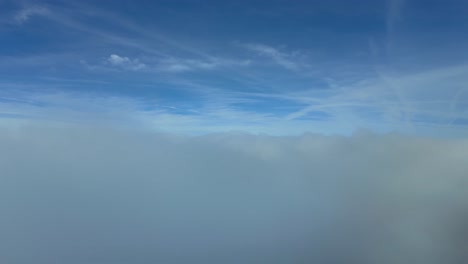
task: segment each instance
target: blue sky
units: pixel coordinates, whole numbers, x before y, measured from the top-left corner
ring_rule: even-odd
[[[56,122],[103,122],[158,131],[201,133],[232,131],[286,135],[309,132],[329,134],[350,134],[359,128],[379,132],[395,131],[405,133],[444,136],[465,136],[468,132],[468,35],[468,4],[464,1],[426,1],[404,0],[376,1],[342,1],[0,1],[0,123],[6,125],[37,120]]]

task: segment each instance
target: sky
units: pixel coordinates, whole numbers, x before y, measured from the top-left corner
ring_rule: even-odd
[[[52,1],[0,0],[0,264],[249,264],[453,264],[468,263],[468,1],[456,0],[362,0],[174,1],[112,0]]]
[[[395,132],[442,137],[464,137],[468,130],[466,85],[468,77],[467,51],[468,5],[465,1],[422,1],[418,0],[360,1],[136,1],[15,1],[1,0],[0,8],[0,124],[13,125],[31,120],[73,123],[93,120],[120,126],[159,131],[193,134],[236,131],[277,135],[298,135],[306,132],[347,135],[361,129],[377,132]]]

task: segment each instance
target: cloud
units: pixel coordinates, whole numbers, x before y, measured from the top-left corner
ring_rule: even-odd
[[[376,70],[376,77],[361,78],[357,81],[340,83],[340,81],[331,80],[330,88],[326,90],[312,90],[308,93],[290,93],[289,100],[300,102],[306,105],[288,114],[286,118],[292,120],[305,117],[309,114],[318,111],[325,112],[335,120],[339,122],[347,122],[367,128],[372,127],[376,124],[389,123],[397,131],[413,130],[424,133],[432,129],[429,127],[444,127],[449,128],[454,124],[452,120],[463,119],[467,110],[465,89],[463,84],[468,80],[465,73],[468,68],[466,64],[442,66],[428,70],[399,72],[386,69]]]
[[[158,70],[170,72],[180,72],[202,70],[214,70],[225,67],[236,66],[246,66],[250,64],[250,60],[235,60],[216,58],[212,58],[203,60],[197,59],[185,59],[179,58],[171,57],[166,59],[160,60],[157,67]]]
[[[111,54],[107,59],[107,63],[115,67],[127,70],[136,71],[143,70],[147,68],[147,67],[148,66],[143,63],[142,63],[137,59],[131,59],[127,57],[120,56],[116,54]]]
[[[22,24],[28,21],[31,17],[36,16],[41,16],[48,15],[50,12],[47,8],[38,6],[30,6],[32,7],[28,7],[21,10],[15,15],[14,19],[16,23],[21,24]]]
[[[299,137],[275,137],[225,133],[191,137],[111,129],[96,126],[54,125],[43,122],[32,122],[27,125],[0,130],[0,207],[2,214],[0,221],[2,260],[9,263],[29,264],[61,263],[339,263],[408,263],[419,264],[464,263],[468,261],[465,245],[468,231],[467,162],[468,140],[439,140],[395,135],[378,135],[363,133],[348,137],[330,137],[310,134]]]
[[[106,59],[105,64],[112,67],[132,71],[156,71],[177,73],[191,71],[200,71],[215,70],[226,67],[239,66],[246,66],[250,64],[250,60],[233,60],[220,58],[200,59],[191,59],[174,57],[158,58],[148,58],[146,59],[153,61],[148,63],[143,63],[138,59],[133,59],[115,54],[112,54]],[[90,68],[101,68],[98,66],[84,65]]]
[[[387,30],[387,34],[393,34],[394,32],[395,27],[396,23],[400,20],[401,16],[401,12],[405,3],[405,0],[387,0],[387,5],[388,5],[387,9],[386,24]]]
[[[252,133],[266,133],[272,135],[298,135],[307,132],[348,135],[359,129],[365,129],[376,132],[387,132],[396,131],[407,134],[425,135],[443,137],[466,137],[468,128],[461,113],[467,109],[463,102],[466,95],[462,89],[455,97],[439,95],[440,101],[425,101],[417,96],[411,96],[407,107],[402,107],[391,96],[391,91],[384,91],[385,86],[376,82],[350,88],[348,93],[338,93],[334,90],[328,90],[323,93],[311,93],[263,94],[227,92],[196,85],[189,86],[183,82],[168,83],[175,87],[185,86],[200,99],[197,104],[177,104],[170,100],[125,96],[119,96],[89,92],[69,92],[62,90],[54,90],[50,84],[20,84],[6,82],[1,84],[5,89],[0,92],[0,113],[16,113],[16,119],[35,120],[48,120],[56,122],[75,123],[90,122],[113,124],[120,127],[142,127],[154,131],[177,132],[187,134],[204,134],[213,132],[244,131]],[[415,80],[400,78],[396,82],[405,87],[413,87]],[[273,103],[284,104],[288,111],[274,112],[282,107],[272,106],[271,99]],[[271,108],[262,109],[252,108],[251,105],[261,106],[266,105]],[[427,81],[428,85],[439,85],[442,81]],[[406,127],[405,116],[409,116],[410,127]],[[112,86],[112,83],[99,83],[99,85]],[[6,120],[0,117],[0,124]],[[429,74],[434,77],[435,72]],[[13,115],[8,119],[12,121]]]
[[[250,50],[254,51],[263,56],[269,57],[271,59],[276,63],[281,66],[289,70],[298,70],[302,66],[293,60],[293,55],[282,52],[270,46],[262,44],[246,44],[245,47]]]
[[[302,133],[307,127],[298,123],[291,122],[285,123],[279,118],[271,115],[236,109],[228,105],[240,102],[231,98],[226,102],[214,92],[210,94],[214,97],[199,107],[169,106],[162,101],[156,102],[150,99],[139,99],[121,96],[107,96],[94,93],[72,93],[63,91],[35,93],[20,91],[26,88],[34,88],[38,89],[43,87],[34,86],[20,87],[14,91],[5,90],[0,93],[0,113],[9,113],[13,112],[17,114],[17,118],[9,117],[8,122],[43,120],[72,124],[81,123],[100,123],[120,127],[135,127],[148,129],[152,131],[168,131],[187,134],[205,134],[211,132],[234,131],[248,131],[254,133],[293,134]],[[320,130],[326,129],[330,125],[322,124]],[[0,118],[0,125],[5,122],[5,118]]]
[[[180,72],[198,70],[211,70],[221,66],[221,63],[217,61],[200,60],[188,59],[180,59],[171,57],[167,59],[161,60],[158,66],[159,70],[171,72]]]

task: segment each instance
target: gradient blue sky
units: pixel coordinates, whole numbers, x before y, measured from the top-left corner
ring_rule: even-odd
[[[466,136],[468,132],[468,1],[395,0],[337,1],[53,1],[0,1],[0,124],[8,126],[33,120],[45,120],[53,122],[103,122],[158,131],[193,133],[232,131],[286,135],[308,132],[348,135],[357,129],[366,129],[377,132],[396,132],[442,136]]]

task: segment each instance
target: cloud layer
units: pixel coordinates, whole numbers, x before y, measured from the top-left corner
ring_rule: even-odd
[[[310,134],[299,137],[274,137],[243,134],[215,134],[193,137],[123,131],[97,127],[33,124],[0,130],[0,234],[1,261],[14,264],[79,263],[369,263],[464,263],[468,261],[466,250],[468,232],[467,159],[468,140],[440,140],[406,137],[394,134],[382,135],[359,133],[349,137],[331,137]]]

